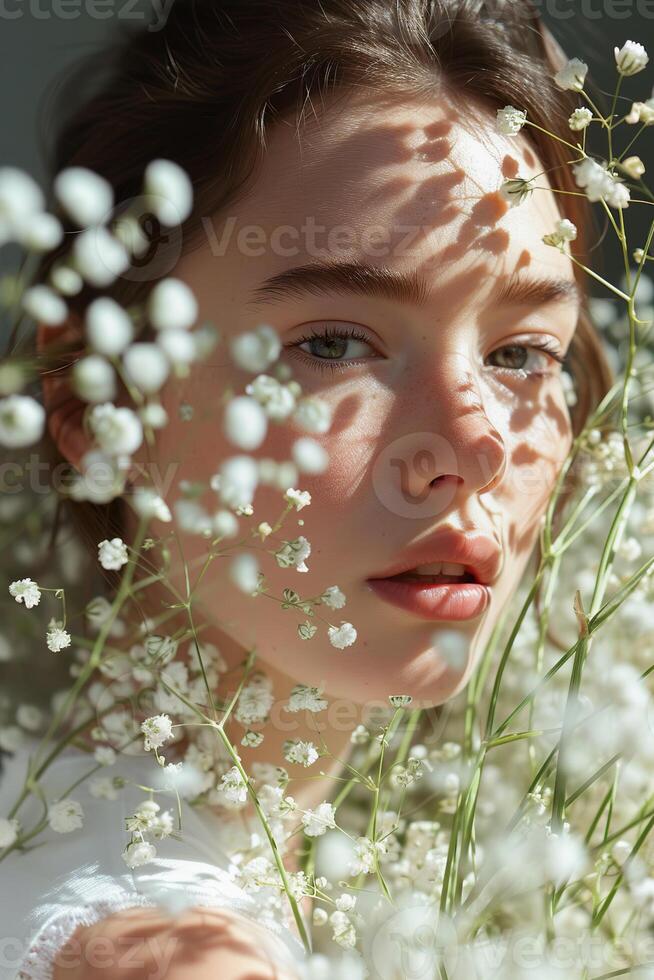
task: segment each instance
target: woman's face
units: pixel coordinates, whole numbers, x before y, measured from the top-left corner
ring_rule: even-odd
[[[254,377],[236,366],[228,353],[230,338],[265,322],[275,327],[283,346],[282,358],[305,393],[327,401],[334,420],[329,432],[314,437],[330,454],[329,469],[319,476],[300,475],[296,488],[311,491],[312,505],[291,513],[277,536],[251,539],[273,598],[247,596],[230,582],[227,560],[212,561],[197,594],[203,615],[245,648],[255,643],[261,660],[299,682],[322,686],[328,694],[362,703],[396,694],[410,694],[423,705],[442,703],[463,686],[508,599],[514,595],[538,535],[547,501],[572,440],[559,363],[532,345],[545,342],[562,355],[568,350],[579,316],[575,292],[555,298],[497,302],[497,291],[511,279],[552,278],[574,285],[573,264],[567,256],[542,242],[560,217],[547,178],[539,175],[535,193],[518,207],[510,208],[497,192],[505,177],[533,177],[543,169],[523,134],[510,138],[496,133],[493,112],[479,109],[476,123],[470,107],[441,97],[428,104],[407,98],[387,104],[359,95],[310,119],[298,134],[290,122],[273,125],[264,161],[246,197],[228,213],[205,218],[206,241],[183,256],[172,273],[189,283],[199,300],[201,317],[217,324],[223,339],[206,362],[195,365],[188,380],[169,385],[163,397],[171,421],[159,435],[157,462],[160,473],[175,473],[168,501],[178,498],[176,480],[207,481],[226,457],[242,452],[223,435],[221,398],[227,388],[239,395]],[[393,566],[407,548],[445,526],[492,536],[502,550],[502,567],[486,611],[463,621],[430,620],[391,604],[371,590],[366,580]],[[290,270],[341,263],[386,271],[386,284],[333,285],[291,286]],[[348,598],[343,609],[316,607],[316,636],[299,640],[296,625],[307,618],[279,608],[283,588],[292,587],[304,598],[315,596],[337,584]],[[289,460],[294,440],[308,433],[295,425],[270,423],[268,438],[253,456]],[[253,517],[240,517],[242,536],[264,520],[273,525],[285,505],[281,492],[264,486],[256,492]],[[306,573],[280,568],[271,552],[302,533],[312,545]],[[331,626],[350,621],[359,632],[356,643],[340,651],[329,643],[326,619]],[[391,295],[387,283],[406,275],[424,283],[424,295]],[[358,334],[355,339],[300,341],[304,336],[327,329]],[[206,551],[206,540],[189,534],[182,538],[187,561]],[[192,422],[179,418],[180,403],[194,406]],[[272,293],[261,290],[266,280],[283,276]]]

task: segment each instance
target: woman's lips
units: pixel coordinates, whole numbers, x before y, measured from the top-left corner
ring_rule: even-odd
[[[475,618],[482,614],[488,607],[491,595],[489,586],[469,582],[457,584],[440,584],[411,582],[394,577],[383,579],[368,579],[367,583],[374,592],[391,604],[429,620],[439,620],[460,621]]]

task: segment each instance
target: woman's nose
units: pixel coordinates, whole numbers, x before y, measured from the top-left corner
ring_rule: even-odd
[[[507,450],[501,434],[493,423],[484,404],[479,384],[469,371],[457,371],[450,377],[448,385],[430,400],[427,388],[423,387],[425,410],[414,416],[420,428],[397,438],[384,450],[375,465],[375,484],[379,495],[382,482],[385,486],[384,497],[393,511],[414,517],[433,516],[449,504],[457,493],[477,494],[486,493],[495,488],[503,478],[507,467]]]

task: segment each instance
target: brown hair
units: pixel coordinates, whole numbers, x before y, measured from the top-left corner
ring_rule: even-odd
[[[294,112],[299,127],[314,96],[357,89],[374,92],[437,95],[440,84],[492,111],[510,104],[526,110],[529,121],[569,141],[568,117],[579,104],[577,94],[560,90],[552,79],[563,57],[529,0],[322,0],[176,0],[162,29],[125,34],[100,57],[94,52],[67,81],[59,96],[62,106],[79,101],[79,93],[92,84],[93,90],[59,129],[48,160],[52,175],[68,165],[86,166],[108,179],[119,202],[139,196],[144,168],[156,156],[175,160],[187,171],[194,185],[194,209],[176,237],[149,218],[156,259],[147,271],[121,277],[106,293],[126,303],[150,289],[157,265],[175,248],[191,249],[202,234],[201,216],[212,214],[237,200],[265,154],[267,127]],[[612,376],[600,341],[584,309],[569,353],[568,366],[576,384],[577,404],[570,409],[574,434],[580,433],[589,414],[610,387]],[[523,130],[547,171],[554,188],[578,192],[568,163],[570,148],[529,125]],[[592,209],[584,197],[566,193],[556,197],[561,213],[579,228],[574,254],[587,264],[589,241],[594,225]],[[120,532],[120,500],[109,506],[74,505],[89,538]],[[88,288],[69,301],[73,310],[84,308],[94,292]],[[65,247],[45,258],[41,272],[43,278]]]

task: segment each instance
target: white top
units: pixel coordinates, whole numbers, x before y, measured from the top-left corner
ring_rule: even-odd
[[[232,909],[270,929],[270,948],[266,951],[272,962],[300,973],[304,955],[303,945],[286,923],[262,917],[257,901],[232,880],[226,869],[229,861],[220,843],[225,824],[209,807],[193,808],[181,797],[182,841],[171,837],[155,840],[157,858],[133,870],[126,865],[120,853],[131,838],[124,821],[149,794],[131,784],[118,791],[117,800],[96,799],[89,793],[87,780],[68,794],[81,803],[84,811],[84,828],[61,834],[47,827],[26,844],[26,850],[13,850],[0,864],[0,980],[52,980],[54,955],[80,924],[90,925],[115,912],[135,906],[156,907],[162,891],[172,908],[177,897],[183,904]],[[48,800],[53,800],[96,764],[91,754],[69,747],[52,763],[40,781]],[[37,743],[31,739],[12,756],[4,756],[0,784],[0,816],[6,816],[21,792],[29,754]],[[149,753],[147,757],[119,755],[114,766],[98,770],[94,775],[119,775],[152,786],[156,762]],[[25,831],[42,819],[43,806],[32,794],[16,814]],[[175,794],[156,794],[162,810],[172,809],[176,831],[178,820]]]

